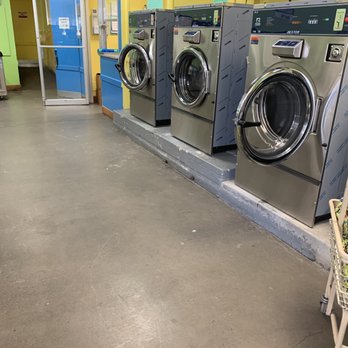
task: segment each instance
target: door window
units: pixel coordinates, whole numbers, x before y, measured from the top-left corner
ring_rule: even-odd
[[[126,86],[130,89],[138,90],[143,88],[147,83],[150,76],[150,61],[148,55],[146,51],[142,46],[135,44],[131,44],[126,46],[121,53],[119,60],[120,64],[119,69],[122,80]]]
[[[244,104],[239,112],[242,116],[239,121],[239,126],[240,138],[243,148],[249,157],[259,162],[266,163],[272,163],[285,159],[299,147],[310,130],[313,120],[313,114],[315,102],[314,90],[302,74],[292,71],[277,73],[265,79],[261,78],[261,83],[256,82],[249,92],[249,98],[244,99]]]
[[[185,105],[194,106],[201,103],[207,93],[208,77],[209,72],[208,70],[208,66],[202,54],[198,51],[192,48],[190,48],[183,51],[177,59],[175,66],[175,91],[178,98]]]

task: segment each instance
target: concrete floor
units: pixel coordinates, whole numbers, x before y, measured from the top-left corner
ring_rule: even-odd
[[[324,348],[333,347],[330,321],[319,312],[319,300],[326,284],[327,272],[288,248],[253,223],[245,219],[211,195],[183,177],[114,128],[110,119],[103,117],[97,107],[42,107],[38,90],[11,93],[8,101],[0,102],[0,283],[0,347],[119,348],[230,348],[273,347]]]

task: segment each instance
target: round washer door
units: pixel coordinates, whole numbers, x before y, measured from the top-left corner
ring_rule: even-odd
[[[119,62],[118,69],[123,83],[131,90],[141,90],[147,85],[149,80],[151,76],[151,62],[147,52],[144,47],[138,44],[128,44],[121,52],[119,58]]]
[[[260,79],[256,80],[240,102],[237,114],[238,119],[237,124],[239,146],[250,159],[257,162],[265,165],[279,162],[284,160],[296,152],[310,132],[315,118],[316,100],[316,94],[311,82],[303,73],[295,69],[285,68],[283,69],[275,69],[263,75]]]
[[[182,51],[178,56],[174,64],[174,88],[176,95],[181,103],[186,106],[194,107],[202,103],[209,90],[209,68],[203,53],[193,47],[189,47]]]

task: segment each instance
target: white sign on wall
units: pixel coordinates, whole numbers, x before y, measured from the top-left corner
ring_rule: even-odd
[[[110,32],[112,34],[118,34],[118,10],[117,1],[115,1],[111,3],[111,13],[110,17],[111,21]]]
[[[58,20],[59,29],[63,30],[67,30],[70,29],[70,21],[69,17],[59,17]]]

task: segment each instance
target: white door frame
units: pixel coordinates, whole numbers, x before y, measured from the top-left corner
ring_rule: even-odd
[[[68,105],[86,105],[90,103],[91,87],[90,83],[90,79],[89,58],[87,44],[87,17],[86,6],[85,0],[80,0],[81,18],[81,22],[82,46],[75,46],[43,45],[41,44],[40,35],[40,30],[38,14],[37,7],[37,0],[32,0],[33,7],[36,38],[38,53],[41,88],[43,104],[47,106]],[[47,99],[46,94],[44,77],[44,73],[43,58],[42,51],[46,48],[77,48],[82,49],[83,55],[84,76],[85,92],[85,97],[76,99]]]

